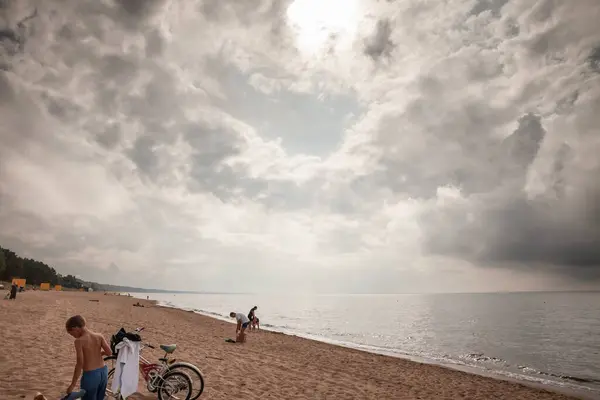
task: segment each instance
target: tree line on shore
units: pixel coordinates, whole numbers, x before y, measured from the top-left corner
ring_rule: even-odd
[[[9,249],[0,247],[0,281],[11,282],[13,278],[19,278],[26,279],[26,284],[39,286],[42,283],[50,283],[51,286],[60,285],[64,288],[78,289],[83,288],[85,289],[90,288],[96,291],[129,292],[169,292],[164,290],[147,289],[98,283],[85,281],[72,275],[62,275],[45,263],[37,260],[19,257],[16,253]]]
[[[49,283],[53,286],[60,285],[66,288],[80,288],[84,286],[84,282],[72,275],[62,275],[53,268],[43,262],[32,259],[19,257],[16,253],[8,249],[0,247],[0,281],[12,281],[13,278],[21,278],[26,279],[26,284],[39,285],[42,283]]]

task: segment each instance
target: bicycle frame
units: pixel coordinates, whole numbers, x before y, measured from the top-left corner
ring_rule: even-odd
[[[140,360],[139,363],[139,367],[147,386],[147,388],[150,392],[154,392],[156,388],[157,381],[156,377],[160,377],[169,369],[163,364],[155,363],[151,362],[145,358],[140,354],[139,356]],[[144,347],[141,347],[140,349],[140,350]]]
[[[139,357],[139,369],[146,383],[147,388],[150,392],[154,392],[156,389],[156,385],[158,382],[156,378],[162,376],[168,369],[168,365],[161,363],[155,363],[151,362],[145,358],[140,354]],[[111,359],[116,360],[116,356],[112,356]]]
[[[139,366],[140,370],[142,373],[144,379],[147,383],[152,377],[151,374],[154,370],[159,375],[162,371],[164,367],[162,365],[154,363],[150,363],[146,361],[140,361]]]

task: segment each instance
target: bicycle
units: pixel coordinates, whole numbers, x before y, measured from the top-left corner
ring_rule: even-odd
[[[174,353],[177,347],[176,343],[171,345],[161,345],[159,346],[165,353],[163,357],[159,359],[169,371],[177,370],[182,371],[187,374],[192,382],[192,396],[189,400],[195,400],[203,393],[204,387],[204,380],[200,369],[192,363],[185,362],[174,359],[169,360],[167,355]],[[155,349],[157,348],[147,343],[142,343],[140,351],[145,347]],[[146,329],[143,327],[138,327],[135,331],[139,333]]]
[[[139,365],[147,385],[148,390],[154,393],[158,393],[158,400],[190,400],[192,392],[192,383],[188,375],[182,372],[176,371],[171,371],[163,372],[161,364],[152,363],[145,360],[140,360]],[[120,400],[122,400],[120,393],[112,391],[112,379],[114,378],[115,370],[113,366],[108,373],[108,383],[106,391],[106,396]],[[104,357],[104,361],[117,360],[116,356]]]
[[[168,355],[173,353],[176,349],[177,345],[162,345],[158,346],[166,353],[163,357],[158,359],[160,364],[154,364],[150,362],[141,355],[142,350],[146,347],[153,349],[157,349],[150,344],[142,342],[140,348],[140,368],[143,376],[146,382],[147,388],[150,392],[158,392],[157,382],[160,383],[160,377],[165,377],[169,374],[177,372],[185,374],[188,378],[190,382],[190,396],[185,400],[195,400],[203,393],[204,387],[204,380],[199,368],[190,363],[184,362],[177,362],[176,359],[169,359]],[[116,360],[118,356],[114,355],[105,358],[105,361],[112,360]],[[134,331],[138,333],[143,331],[145,327],[139,327]],[[109,373],[109,380],[114,372],[114,367]]]

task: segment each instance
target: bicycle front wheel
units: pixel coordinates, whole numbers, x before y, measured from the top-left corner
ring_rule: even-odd
[[[192,393],[192,383],[188,375],[182,372],[174,371],[166,373],[162,378],[157,391],[159,400],[190,400]]]

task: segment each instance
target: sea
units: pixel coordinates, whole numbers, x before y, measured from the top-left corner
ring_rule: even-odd
[[[573,393],[592,399],[600,399],[600,292],[536,292],[530,293],[440,294],[273,295],[259,294],[217,294],[141,293],[132,295],[143,298],[147,296],[165,306],[184,309],[231,322],[227,315],[232,311],[248,313],[251,307],[258,306],[256,314],[260,319],[261,328],[367,351],[436,364],[490,376],[527,382]]]

